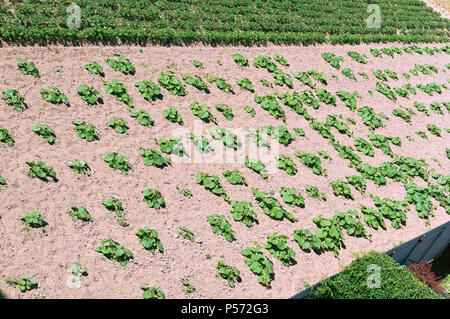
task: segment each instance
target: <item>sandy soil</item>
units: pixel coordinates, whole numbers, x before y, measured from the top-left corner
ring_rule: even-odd
[[[434,10],[440,13],[442,17],[449,19],[450,19],[450,2],[446,0],[424,0],[425,3]]]
[[[441,71],[449,60],[446,54],[401,56],[374,58],[368,49],[391,46],[381,45],[288,47],[274,46],[252,48],[236,47],[214,48],[201,46],[187,47],[140,47],[134,46],[112,47],[5,47],[0,49],[0,88],[15,88],[25,96],[29,108],[20,114],[0,100],[0,125],[8,129],[17,143],[12,149],[0,142],[0,172],[8,181],[8,186],[0,186],[0,290],[9,298],[141,298],[140,285],[153,285],[162,289],[169,298],[288,298],[303,289],[305,282],[312,284],[337,272],[352,261],[356,253],[372,250],[385,251],[449,220],[443,208],[438,207],[427,228],[413,208],[408,214],[407,225],[398,231],[388,226],[388,230],[369,231],[373,236],[372,241],[345,236],[345,247],[337,259],[332,253],[304,253],[292,239],[294,229],[306,228],[315,229],[311,219],[319,214],[329,217],[338,211],[359,208],[361,204],[373,205],[368,193],[400,200],[406,196],[402,184],[390,181],[385,187],[377,187],[369,181],[366,196],[354,191],[355,201],[334,196],[329,182],[356,173],[319,134],[308,127],[308,122],[285,107],[288,128],[302,127],[307,137],[300,137],[288,147],[280,145],[280,153],[293,156],[296,150],[315,152],[323,149],[331,155],[332,161],[323,160],[323,167],[328,169],[328,177],[318,177],[296,159],[298,173],[293,177],[280,170],[264,181],[241,163],[229,164],[200,163],[178,164],[162,169],[145,166],[139,153],[140,148],[157,148],[153,138],[170,137],[179,126],[168,121],[162,116],[162,110],[170,106],[178,107],[186,127],[192,132],[195,118],[188,107],[194,100],[210,105],[222,128],[242,128],[281,124],[253,101],[254,94],[240,89],[235,83],[236,78],[247,77],[253,82],[258,95],[287,91],[287,87],[266,88],[259,83],[261,78],[274,79],[265,69],[239,68],[230,57],[235,53],[246,55],[252,63],[257,54],[273,55],[281,52],[291,65],[280,68],[289,73],[314,69],[325,72],[328,77],[327,90],[334,94],[337,90],[356,91],[361,95],[358,106],[368,105],[391,116],[387,126],[375,132],[382,135],[401,136],[403,147],[392,147],[396,154],[426,159],[438,172],[448,174],[450,165],[444,150],[450,146],[449,134],[444,131],[441,138],[429,134],[429,141],[423,140],[413,132],[420,130],[426,131],[426,124],[432,123],[448,129],[449,115],[445,110],[445,115],[416,113],[410,125],[390,113],[396,105],[375,90],[375,82],[372,70],[389,68],[399,74],[399,81],[390,80],[389,84],[398,87],[406,83],[443,83],[450,75]],[[173,70],[180,79],[180,73],[220,75],[235,86],[236,95],[227,94],[212,86],[209,96],[188,85],[186,97],[176,97],[163,89],[163,100],[146,102],[133,83],[146,79],[154,80],[173,62]],[[288,268],[265,251],[274,263],[275,279],[270,290],[261,286],[239,252],[256,242],[262,245],[273,231],[290,236],[289,245],[296,253],[297,264]],[[305,197],[306,208],[291,209],[300,220],[295,223],[273,220],[263,213],[252,197],[251,186],[265,191],[274,190],[277,198],[280,186],[297,187]],[[219,175],[231,199],[250,200],[258,214],[259,224],[248,229],[244,224],[233,221],[229,213],[230,206],[194,182],[198,170]],[[101,78],[88,73],[83,67],[91,59],[104,66],[106,81],[117,77],[127,86],[137,108],[147,110],[155,121],[154,128],[141,127],[129,114],[125,106],[106,93]],[[93,249],[109,236],[133,252],[134,258],[124,267],[109,260]],[[370,132],[357,115],[351,113],[338,98],[337,107],[321,104],[318,110],[308,109],[309,113],[322,121],[330,112],[353,117],[359,122],[351,128],[355,136],[367,137]],[[28,179],[26,161],[36,160],[35,155],[54,168],[60,181],[47,183]],[[213,233],[205,217],[214,213],[225,214],[236,233],[237,240],[231,243]],[[143,248],[134,233],[141,227],[155,228],[159,233],[165,252],[153,254]],[[356,73],[363,71],[370,75],[367,81],[357,75],[357,82],[346,78],[322,59],[320,54],[327,51],[345,56],[340,68],[349,67]],[[240,268],[243,281],[232,290],[216,273],[216,264],[222,254],[226,263]],[[126,176],[108,167],[103,158],[108,151],[116,151],[128,157],[135,169]],[[104,61],[118,52],[129,58],[136,67],[136,75],[126,76],[110,68]],[[70,107],[53,105],[42,100],[38,89],[56,85],[69,97]],[[75,120],[83,120],[98,127],[100,140],[89,143],[78,138],[71,123]],[[76,87],[82,84],[94,85],[103,95],[104,105],[89,106],[78,97]],[[20,220],[26,210],[39,210],[49,223],[44,232],[38,229],[25,230]],[[39,289],[23,294],[3,281],[6,276],[17,277],[21,275],[32,277],[39,283]],[[129,227],[120,227],[113,213],[106,210],[101,202],[113,196],[123,201]],[[442,102],[450,100],[449,90],[431,97],[417,89],[417,95],[407,99],[400,98],[398,104],[413,108],[413,101],[425,102],[427,107],[434,101]],[[141,191],[150,187],[159,189],[166,201],[167,207],[158,211],[150,208],[142,200]],[[76,261],[88,269],[89,276],[81,278],[81,288],[71,288],[66,265]],[[436,65],[439,69],[439,74],[414,77],[407,81],[400,75],[412,69],[415,63]],[[31,131],[31,126],[40,123],[48,124],[56,131],[57,142],[52,146]],[[40,79],[22,75],[17,69],[17,57],[35,61],[41,75]],[[86,207],[94,220],[89,223],[74,222],[67,213],[73,203]],[[249,187],[230,185],[222,176],[223,170],[239,168],[249,183]],[[75,158],[86,160],[92,169],[92,177],[77,175],[64,164]],[[119,135],[105,125],[113,117],[125,118],[130,128],[130,135]],[[326,193],[328,199],[325,203],[306,196],[304,185],[316,185]],[[225,103],[233,108],[235,119],[230,122],[214,109],[215,103]],[[366,54],[370,59],[368,65],[358,64],[345,54],[349,49]],[[178,228],[183,226],[193,230],[196,241],[192,243],[178,236]],[[368,163],[378,164],[391,159],[376,148],[376,158],[361,157]],[[192,294],[184,295],[181,278],[187,278],[198,290]],[[192,199],[184,198],[175,188],[190,188],[194,195]],[[242,109],[247,104],[256,108],[256,115],[253,119]],[[351,146],[353,140],[332,130],[341,142]],[[194,59],[202,61],[206,68],[200,71],[191,64]],[[308,88],[299,81],[293,79],[296,91]],[[406,141],[406,135],[412,136],[416,142]],[[331,79],[332,74],[338,75],[339,80]],[[432,158],[439,159],[440,167]]]

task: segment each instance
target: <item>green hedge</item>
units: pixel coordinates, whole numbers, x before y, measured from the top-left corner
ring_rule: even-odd
[[[354,260],[351,264],[346,267],[335,277],[324,281],[310,293],[309,298],[316,299],[438,299],[442,297],[414,276],[406,267],[399,264],[392,258],[382,253],[370,252],[365,255]],[[368,271],[370,265],[376,265],[380,267],[380,284],[379,288],[369,288],[367,282],[368,276],[373,275],[373,271]]]

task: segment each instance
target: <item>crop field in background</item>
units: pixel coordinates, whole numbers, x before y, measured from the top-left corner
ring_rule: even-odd
[[[165,44],[176,44],[198,42],[213,44],[260,44],[269,42],[281,44],[343,43],[348,44],[379,42],[443,42],[448,41],[450,21],[443,18],[420,0],[390,0],[360,1],[348,0],[257,1],[249,0],[180,1],[119,0],[101,0],[97,1],[83,0],[71,1],[27,0],[0,1],[0,39],[5,42],[24,43],[58,42],[62,43],[93,42],[123,42]],[[67,19],[77,22],[66,9],[72,2],[78,5],[82,13],[78,28],[68,28]],[[367,27],[367,20],[378,12],[382,22],[379,27]],[[375,12],[369,5],[378,5],[379,11]]]

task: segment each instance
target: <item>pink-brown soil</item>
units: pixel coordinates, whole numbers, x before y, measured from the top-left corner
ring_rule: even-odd
[[[389,85],[445,83],[450,74],[442,71],[450,59],[446,53],[374,58],[368,49],[387,47],[395,44],[380,45],[287,47],[281,46],[253,47],[140,47],[136,46],[32,47],[4,47],[0,49],[0,88],[15,88],[24,96],[29,109],[18,113],[0,99],[0,125],[8,129],[16,143],[12,148],[0,142],[0,171],[9,184],[0,188],[0,289],[7,298],[141,298],[141,285],[157,286],[170,298],[287,298],[304,289],[304,283],[313,284],[337,272],[354,259],[356,253],[373,250],[383,252],[449,220],[443,208],[437,207],[429,225],[411,207],[406,226],[395,231],[387,220],[388,229],[375,231],[367,227],[372,236],[371,240],[345,236],[345,247],[337,258],[330,252],[319,254],[303,252],[292,239],[294,230],[303,228],[316,229],[311,219],[320,214],[330,218],[335,212],[361,208],[361,204],[373,206],[369,193],[398,200],[405,199],[404,185],[388,180],[387,186],[377,187],[369,181],[365,196],[352,189],[355,201],[334,196],[329,182],[355,173],[326,140],[309,127],[306,120],[284,106],[289,130],[297,127],[305,129],[306,137],[299,137],[289,146],[280,145],[280,153],[292,156],[299,172],[293,177],[280,170],[265,180],[240,163],[230,164],[176,163],[163,169],[145,166],[139,153],[140,148],[157,148],[154,138],[169,138],[179,126],[164,119],[162,110],[173,105],[180,111],[185,123],[184,127],[192,131],[195,118],[188,106],[195,101],[208,104],[219,121],[219,127],[243,129],[282,124],[254,102],[254,94],[240,89],[235,82],[236,78],[249,77],[258,95],[290,91],[286,86],[263,87],[259,81],[264,78],[274,82],[268,70],[253,67],[253,59],[260,54],[272,56],[280,52],[291,65],[279,68],[290,74],[315,69],[326,74],[328,79],[327,90],[333,94],[338,90],[360,93],[358,107],[368,105],[390,117],[386,127],[375,130],[377,134],[402,137],[403,146],[392,148],[395,154],[425,159],[437,172],[448,174],[450,165],[444,150],[450,146],[450,135],[443,130],[441,138],[427,133],[429,140],[421,139],[414,131],[426,131],[426,124],[435,124],[442,129],[449,128],[449,112],[444,110],[445,115],[416,113],[409,124],[392,114],[392,109],[400,104],[414,109],[413,102],[450,102],[449,90],[429,96],[419,90],[408,99],[400,98],[396,105],[375,90],[376,80],[371,71],[389,69],[398,72],[399,81],[389,80]],[[181,79],[181,73],[219,75],[233,85],[236,95],[224,93],[213,84],[209,95],[188,85],[186,97],[177,97],[162,88],[163,100],[145,101],[134,84],[138,80],[154,80],[172,64],[171,70]],[[263,247],[267,236],[275,232],[289,236],[289,245],[296,253],[296,265],[285,267],[265,250],[266,255],[274,262],[275,278],[270,289],[263,287],[245,263],[241,251],[257,242]],[[251,186],[267,192],[273,189],[281,202],[278,191],[281,186],[298,188],[305,198],[306,208],[286,208],[298,217],[299,222],[275,221],[263,213],[251,194]],[[250,201],[258,215],[259,224],[249,228],[231,218],[229,204],[195,183],[195,176],[200,171],[220,176],[223,185],[231,199]],[[120,78],[128,89],[138,109],[146,109],[155,121],[154,128],[143,127],[130,117],[126,106],[105,92],[101,77],[89,73],[82,67],[90,60],[99,62],[105,70],[105,79]],[[321,103],[318,111],[308,107],[308,112],[320,121],[332,112],[356,119],[358,125],[350,125],[355,137],[367,137],[371,131],[338,98],[336,107]],[[93,250],[105,238],[112,238],[133,252],[134,258],[124,267],[109,260]],[[323,167],[328,170],[328,177],[317,176],[293,156],[295,151],[315,152],[325,150],[333,160],[323,160]],[[59,182],[46,182],[26,177],[27,161],[37,160],[36,155],[55,169]],[[206,216],[216,213],[224,214],[236,232],[237,240],[231,243],[213,233]],[[165,252],[153,254],[143,248],[135,234],[142,226],[158,230]],[[233,290],[216,273],[216,263],[222,256],[225,263],[240,268],[242,280]],[[134,169],[127,176],[111,169],[103,160],[105,154],[114,151],[127,156]],[[128,57],[136,68],[135,76],[125,75],[109,67],[105,61],[117,52]],[[55,85],[69,98],[70,107],[53,105],[41,99],[39,89]],[[40,210],[48,223],[44,232],[39,229],[25,230],[20,220],[26,210]],[[104,105],[88,106],[77,94],[76,87],[83,84],[92,85],[103,94]],[[83,120],[99,129],[99,140],[89,143],[77,137],[72,124],[73,120]],[[40,288],[23,294],[3,281],[6,276],[17,278],[20,274],[35,278]],[[322,52],[331,52],[344,57],[341,68],[350,67],[359,81],[348,79],[322,59]],[[141,191],[147,188],[159,189],[166,201],[167,208],[159,210],[150,209],[143,200]],[[101,202],[111,197],[122,200],[129,226],[121,228],[114,213],[105,209]],[[81,288],[70,288],[66,266],[77,261],[88,270],[89,276],[81,278]],[[433,75],[422,75],[406,80],[400,75],[414,68],[415,63],[435,65],[440,71]],[[57,144],[51,145],[30,130],[34,124],[49,124],[57,135]],[[17,67],[17,58],[35,61],[41,75],[40,80],[21,74]],[[88,223],[74,222],[67,213],[72,204],[86,207],[94,220]],[[248,181],[249,187],[230,185],[222,175],[223,170],[238,168]],[[87,160],[92,170],[91,178],[75,174],[65,163],[76,158]],[[130,135],[121,135],[105,125],[112,117],[125,118],[130,128]],[[315,185],[328,196],[326,202],[306,196],[305,185]],[[236,118],[228,122],[213,106],[222,102],[232,107]],[[378,164],[392,159],[376,148],[374,159],[358,153],[367,163]],[[239,68],[231,58],[235,52],[249,57],[251,67]],[[356,63],[345,53],[351,50],[367,54],[368,65]],[[195,243],[178,236],[178,227],[186,227],[195,233]],[[198,290],[188,295],[183,293],[182,278],[188,279]],[[332,130],[337,139],[346,145],[353,145],[353,139]],[[256,111],[254,119],[243,110],[244,105],[252,105]],[[193,199],[187,199],[176,189],[192,189]],[[194,59],[204,62],[205,70],[198,70],[191,64]],[[295,91],[309,89],[299,81],[293,79]],[[356,74],[361,71],[369,74],[369,81]],[[409,134],[416,142],[405,139]],[[205,129],[215,124],[204,124]],[[339,80],[330,77],[335,73]]]

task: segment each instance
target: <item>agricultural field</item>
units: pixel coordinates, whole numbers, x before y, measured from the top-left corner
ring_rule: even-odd
[[[239,15],[234,15],[237,1],[219,0],[214,4],[162,1],[94,1],[106,10],[94,10],[93,1],[76,1],[86,13],[79,30],[65,28],[69,1],[7,1],[0,4],[0,95],[0,293],[9,298],[286,298],[339,271],[360,253],[373,250],[381,253],[449,220],[450,208],[450,59],[449,22],[419,0],[379,1],[386,24],[376,32],[365,27],[367,1],[300,1],[240,1]],[[135,43],[112,45],[111,41]],[[161,46],[182,43],[191,45]]]

